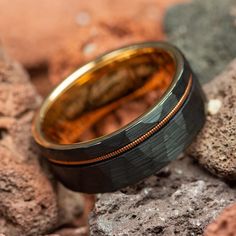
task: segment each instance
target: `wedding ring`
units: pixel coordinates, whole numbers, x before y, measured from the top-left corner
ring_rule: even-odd
[[[147,42],[131,45],[109,52],[85,64],[59,84],[45,100],[35,117],[33,124],[33,137],[51,166],[54,173],[63,184],[72,190],[89,193],[108,192],[122,188],[135,183],[155,173],[170,162],[178,157],[191,143],[204,124],[205,118],[205,96],[197,79],[183,55],[177,48],[167,43],[159,42]]]

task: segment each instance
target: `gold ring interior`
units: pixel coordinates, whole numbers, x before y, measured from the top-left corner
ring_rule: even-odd
[[[111,58],[106,59],[105,55],[102,59],[97,60],[93,68],[87,71],[65,88],[62,92],[47,108],[41,126],[42,133],[45,139],[52,143],[59,144],[69,144],[87,141],[106,135],[110,134],[125,126],[139,117],[158,102],[169,87],[174,77],[176,69],[176,64],[174,59],[171,54],[162,49],[154,48],[143,48],[136,50],[129,50],[123,53],[114,54]]]

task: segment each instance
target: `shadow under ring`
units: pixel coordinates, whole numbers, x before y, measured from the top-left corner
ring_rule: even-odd
[[[73,190],[87,193],[110,192],[135,183],[155,173],[184,151],[193,140],[204,124],[205,118],[205,96],[197,79],[183,55],[178,49],[168,43],[156,42],[147,42],[127,46],[107,53],[81,67],[57,86],[45,100],[35,117],[33,124],[33,135],[43,154],[49,162],[56,176],[64,185]],[[121,114],[131,118],[124,121]],[[111,123],[116,122],[116,126]]]

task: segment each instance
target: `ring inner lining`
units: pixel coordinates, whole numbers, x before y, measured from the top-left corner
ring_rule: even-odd
[[[125,126],[139,117],[152,107],[157,104],[160,99],[169,87],[174,77],[176,66],[175,62],[171,55],[165,51],[160,49],[143,49],[136,52],[128,52],[122,57],[114,57],[111,61],[103,62],[103,65],[94,70],[89,71],[83,75],[71,86],[66,90],[51,104],[46,113],[42,123],[42,131],[45,138],[49,141],[58,144],[69,144],[87,141],[110,134]]]

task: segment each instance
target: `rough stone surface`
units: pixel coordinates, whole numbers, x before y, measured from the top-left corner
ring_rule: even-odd
[[[233,205],[232,205],[223,210],[223,212],[218,216],[216,220],[211,223],[206,229],[204,235],[205,236],[235,236],[236,234],[236,204],[235,204]]]
[[[90,219],[90,231],[91,235],[104,235],[108,236],[115,235],[155,235],[170,236],[179,235],[183,236],[192,235],[202,235],[204,229],[208,223],[214,219],[223,208],[234,201],[236,196],[236,189],[232,189],[220,180],[212,176],[199,167],[192,159],[185,157],[183,159],[172,162],[168,168],[134,186],[112,193],[100,195]]]
[[[63,46],[61,44],[65,38],[78,40],[78,34],[80,39],[88,38],[90,34],[82,34],[84,28],[88,28],[96,34],[97,29],[96,26],[105,16],[108,22],[114,21],[114,17],[135,19],[139,20],[146,19],[146,26],[149,27],[149,21],[156,22],[156,25],[153,31],[160,35],[161,23],[163,12],[166,7],[175,2],[180,2],[184,0],[167,0],[163,1],[149,0],[138,0],[134,1],[118,0],[102,0],[84,1],[70,0],[68,5],[68,0],[42,0],[38,2],[27,0],[18,0],[6,1],[2,0],[0,3],[0,30],[3,41],[12,56],[28,67],[33,67],[46,63],[50,60],[50,56]],[[103,43],[105,46],[109,38],[108,38]],[[80,53],[77,48],[76,53]]]
[[[75,214],[77,215],[81,210],[82,199],[80,195],[67,194],[58,189],[59,188],[52,178],[42,170],[38,160],[38,154],[32,144],[31,131],[31,123],[34,111],[40,103],[40,99],[30,82],[27,75],[19,65],[8,58],[0,48],[0,156],[1,160],[0,165],[0,233],[10,236],[33,235],[40,235],[63,223],[68,223]],[[68,207],[69,203],[61,202],[67,198],[72,199],[73,204],[77,206],[69,215]]]
[[[189,3],[177,5],[168,10],[165,19],[165,30],[170,41],[182,49],[196,73],[203,82],[207,81],[222,71],[225,67],[236,55],[236,44],[234,43],[236,39],[236,4],[235,0],[194,0]]]
[[[236,180],[236,60],[234,60],[221,75],[217,77],[205,86],[205,91],[208,97],[209,103],[218,101],[217,109],[212,113],[211,109],[207,116],[207,122],[195,141],[188,150],[188,153],[195,158],[205,167],[215,175],[231,180]]]

